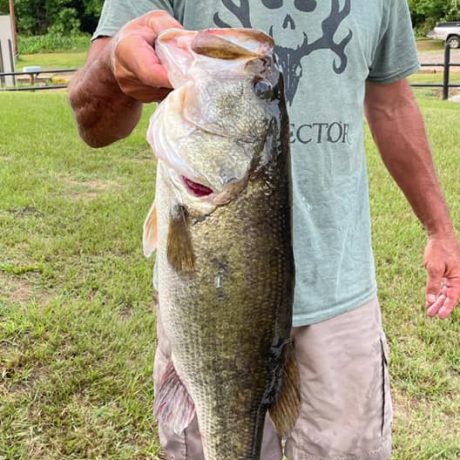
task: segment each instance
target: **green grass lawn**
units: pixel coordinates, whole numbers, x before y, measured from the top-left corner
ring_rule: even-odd
[[[22,68],[26,66],[33,66],[37,65],[45,69],[72,68],[78,68],[82,66],[86,59],[86,51],[80,52],[47,53],[21,55],[18,60],[16,66],[18,71],[22,71]]]
[[[429,51],[438,52],[443,50],[444,48],[444,41],[442,40],[436,40],[425,38],[421,38],[417,39],[417,49],[420,51]]]
[[[435,73],[425,72],[421,72],[411,75],[408,79],[411,84],[443,84],[443,74],[441,70]],[[419,96],[434,100],[439,100],[442,96],[442,88],[434,88],[418,87],[413,90]],[[452,72],[450,75],[450,84],[458,84],[458,88],[451,88],[449,93],[451,96],[460,93],[460,72]]]
[[[101,150],[91,150],[78,139],[64,93],[47,94],[0,94],[0,369],[0,459],[158,459],[159,450],[151,411],[153,395],[151,377],[155,338],[155,317],[151,278],[152,262],[144,259],[141,248],[142,223],[153,198],[154,159],[144,140],[150,106],[135,133],[127,140]],[[460,409],[460,314],[446,322],[427,319],[424,314],[423,288],[425,279],[422,264],[424,234],[397,188],[392,184],[368,138],[374,238],[384,319],[392,351],[391,373],[395,402],[395,460],[460,459],[460,433],[457,426]],[[460,226],[460,140],[458,127],[460,105],[423,98],[420,102],[428,124],[440,173],[455,222]]]

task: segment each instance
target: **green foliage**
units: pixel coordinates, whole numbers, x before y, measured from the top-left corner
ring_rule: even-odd
[[[29,36],[19,36],[19,54],[30,54],[65,51],[83,51],[87,49],[90,41],[90,37],[88,34],[70,35],[68,36],[55,33],[49,33],[45,35]]]
[[[89,33],[93,31],[95,27],[103,4],[103,0],[16,0],[17,27],[20,34],[29,35],[44,35],[49,32],[64,35],[71,35],[77,32],[85,32]],[[8,3],[7,0],[0,0],[0,8],[3,3]]]
[[[0,15],[10,14],[9,13],[9,4],[8,0],[0,0]]]
[[[56,17],[55,22],[49,27],[48,32],[53,35],[64,36],[71,35],[75,35],[79,33],[80,25],[80,21],[77,16],[77,11],[72,8],[64,8],[59,11]]]
[[[17,68],[20,69],[27,66],[39,66],[45,69],[81,68],[85,62],[87,54],[87,48],[83,51],[73,51],[55,52],[35,54],[21,54],[17,61]]]
[[[82,2],[84,7],[84,11],[86,15],[92,15],[99,16],[100,13],[104,2],[103,0],[85,0]]]
[[[411,9],[412,17],[415,26],[420,34],[424,34],[434,26],[439,21],[460,20],[460,0],[409,0],[409,5]]]

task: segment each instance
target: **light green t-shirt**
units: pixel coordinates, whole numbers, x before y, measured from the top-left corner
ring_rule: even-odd
[[[106,0],[95,37],[114,34],[124,23],[153,9],[163,9],[171,13],[189,30],[213,27],[254,27],[271,34],[277,44],[277,57],[285,75],[291,131],[294,209],[294,249],[296,264],[296,289],[294,311],[294,326],[316,323],[361,306],[376,296],[375,270],[372,251],[367,172],[364,148],[364,101],[366,80],[381,83],[388,83],[403,79],[419,68],[407,0],[238,0]]]

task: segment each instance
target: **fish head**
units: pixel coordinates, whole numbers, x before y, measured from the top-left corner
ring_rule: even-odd
[[[180,202],[192,208],[200,208],[206,211],[228,203],[245,188],[252,174],[269,160],[265,151],[267,141],[279,117],[280,89],[280,72],[274,58],[274,44],[272,38],[262,32],[251,29],[210,29],[202,31],[186,31],[178,29],[171,29],[164,32],[158,37],[155,47],[160,60],[167,70],[174,90],[159,107],[153,117],[148,134],[148,138],[159,160],[163,162],[170,182],[180,196]]]

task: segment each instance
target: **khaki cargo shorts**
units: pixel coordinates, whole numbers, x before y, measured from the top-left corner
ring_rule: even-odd
[[[376,299],[364,306],[317,324],[293,329],[292,336],[300,371],[302,407],[300,415],[292,432],[285,441],[280,439],[268,417],[265,426],[261,460],[282,460],[283,454],[290,460],[387,460],[391,453],[391,433],[392,411],[387,364],[388,360],[388,348],[382,328],[379,304]],[[163,426],[159,426],[160,444],[170,460],[205,460],[196,419],[180,436]],[[170,356],[170,347],[158,323],[158,346],[155,359],[154,378],[160,375]]]

